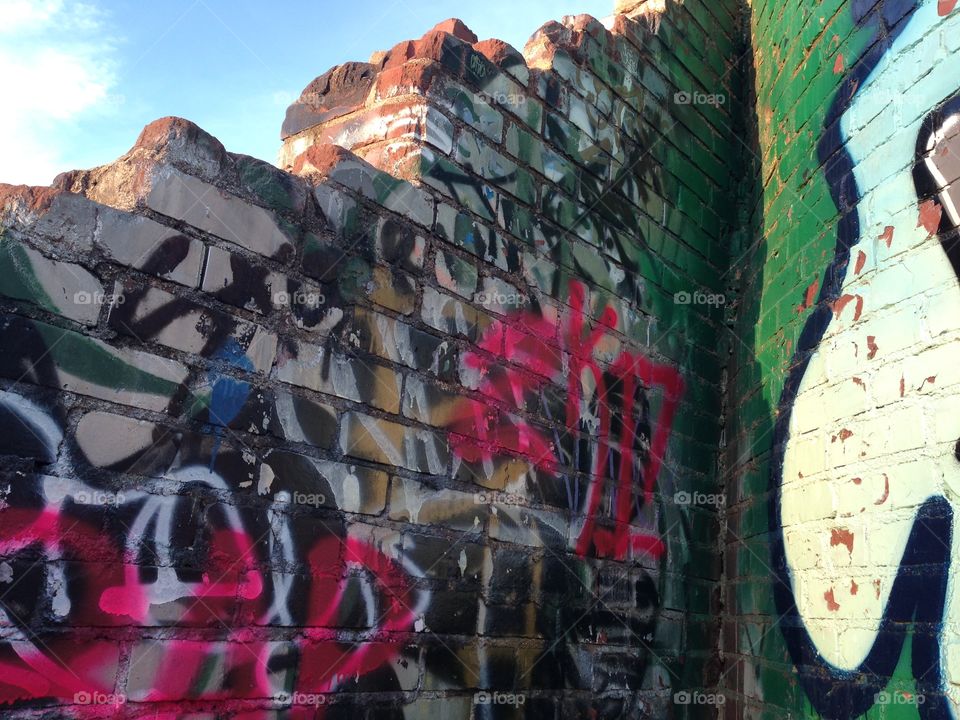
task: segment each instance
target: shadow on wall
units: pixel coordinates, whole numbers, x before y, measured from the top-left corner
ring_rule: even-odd
[[[776,630],[775,623],[755,625],[754,618],[772,606],[766,528],[750,521],[768,504],[767,471],[773,437],[774,414],[759,379],[764,376],[761,355],[771,352],[759,331],[768,252],[763,185],[764,174],[756,94],[756,55],[750,44],[742,60],[745,95],[738,117],[742,120],[736,131],[742,158],[736,224],[727,279],[733,301],[727,312],[728,370],[726,380],[725,416],[721,468],[721,484],[727,500],[724,535],[722,539],[724,576],[722,583],[723,620],[720,643],[723,662],[717,680],[719,691],[727,697],[723,709],[724,718],[745,718],[762,705],[756,689],[762,687],[759,667],[751,662],[751,656],[763,654]],[[755,10],[750,4],[744,10],[743,27],[750,28]]]

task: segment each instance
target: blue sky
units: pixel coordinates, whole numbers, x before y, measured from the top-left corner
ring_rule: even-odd
[[[219,138],[230,151],[246,153],[273,162],[280,144],[279,131],[286,107],[312,78],[346,60],[366,60],[373,51],[419,36],[442,19],[459,16],[480,38],[499,37],[521,49],[529,35],[546,21],[566,14],[587,13],[600,17],[611,14],[614,0],[484,0],[458,3],[433,0],[323,0],[312,2],[254,2],[246,0],[191,0],[83,2],[68,0],[0,0],[0,75],[5,106],[0,114],[0,182],[47,185],[58,172],[108,163],[128,150],[146,123],[166,115],[185,116]]]

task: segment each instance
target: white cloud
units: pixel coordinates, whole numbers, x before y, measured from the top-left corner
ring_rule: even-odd
[[[69,169],[66,157],[69,153],[69,128],[77,121],[115,109],[118,98],[113,92],[116,82],[113,42],[108,37],[102,14],[93,6],[68,0],[0,0],[0,87],[4,108],[0,115],[0,182],[47,185],[58,172]]]
[[[63,5],[59,0],[52,0],[32,2],[31,0],[1,0],[0,5],[0,14],[5,20],[0,30],[0,34],[12,34],[35,28],[39,25],[47,24],[50,20]]]

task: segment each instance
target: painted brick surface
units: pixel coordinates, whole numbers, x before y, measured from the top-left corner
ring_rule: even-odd
[[[737,350],[729,378],[729,420],[724,465],[728,509],[724,564],[723,684],[728,717],[945,718],[960,714],[956,573],[951,566],[957,548],[953,504],[957,483],[956,363],[955,301],[958,287],[955,213],[957,76],[948,69],[958,50],[960,15],[953,0],[862,2],[840,0],[822,3],[753,2],[749,21],[754,55],[756,110],[755,163],[743,182],[747,202],[732,249],[739,256]]]
[[[686,700],[712,693],[720,678],[720,442],[724,408],[722,369],[729,346],[722,303],[740,193],[739,123],[744,45],[737,2],[671,1],[622,4],[611,18],[568,17],[539,28],[522,52],[450,20],[363,63],[341,65],[313,81],[287,112],[280,169],[229,151],[186,119],[164,118],[147,126],[130,152],[109,165],[60,175],[51,188],[0,187],[0,470],[0,711],[5,717],[298,718],[693,718],[715,710]]]

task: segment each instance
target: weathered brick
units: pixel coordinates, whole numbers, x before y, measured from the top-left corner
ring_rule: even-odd
[[[279,392],[275,394],[274,417],[270,425],[275,435],[291,442],[300,442],[327,449],[333,446],[337,438],[337,418],[335,408],[329,405],[301,395],[290,392]]]
[[[268,472],[261,471],[258,487],[259,494],[271,494],[278,502],[289,503],[291,508],[301,510],[331,508],[353,513],[378,515],[385,509],[388,479],[387,473],[347,464],[319,460],[302,455],[275,449],[266,456],[265,462]]]
[[[426,242],[424,237],[415,233],[411,228],[402,224],[391,218],[382,218],[378,224],[376,234],[376,248],[378,257],[390,264],[396,264],[409,271],[415,273],[423,268]]]
[[[474,308],[448,295],[441,293],[430,287],[425,287],[423,293],[421,311],[421,319],[429,326],[445,334],[464,337],[471,340],[475,340],[492,324],[492,319],[484,313],[479,312]]]
[[[397,270],[380,266],[374,266],[370,282],[369,297],[372,302],[399,313],[409,315],[414,311],[416,298],[416,285],[412,276]]]
[[[17,382],[34,383],[122,404],[162,412],[187,378],[187,369],[177,362],[136,350],[114,348],[100,340],[42,323],[6,315],[0,323],[0,335],[4,347],[17,348],[17,353],[1,353],[0,374]]]
[[[444,428],[457,424],[461,433],[477,437],[485,437],[497,413],[495,408],[452,391],[443,389],[438,383],[410,374],[404,386],[402,411],[404,416],[435,427]]]
[[[406,522],[416,525],[438,525],[462,532],[477,533],[483,530],[490,507],[479,502],[474,494],[453,490],[431,488],[417,481],[396,477],[391,479],[391,489],[389,505],[389,517],[393,520]]]
[[[441,338],[422,331],[400,321],[375,312],[358,308],[354,312],[353,321],[345,331],[347,341],[359,349],[404,365],[413,369],[439,374],[449,362],[449,344]]]
[[[102,286],[97,278],[79,265],[52,260],[31,248],[5,237],[0,237],[0,295],[29,302],[44,309],[86,325],[95,325],[105,299]]]
[[[215,186],[175,170],[168,168],[153,178],[151,188],[145,200],[148,207],[160,213],[184,222],[266,257],[284,259],[292,254],[293,246],[290,240],[281,230],[274,215],[268,211],[244,201],[237,196],[225,193]]]
[[[237,254],[228,252],[218,247],[209,247],[207,254],[201,286],[202,290],[229,304],[261,313],[267,313],[276,305],[275,294],[287,291],[287,279],[282,274],[256,266]]]
[[[176,230],[144,217],[121,212],[105,207],[99,207],[96,245],[103,249],[106,256],[118,263],[156,275],[190,287],[197,287],[204,256],[204,244],[197,239],[188,237]]]
[[[78,252],[91,249],[96,232],[98,204],[82,196],[67,192],[54,192],[48,207],[41,210],[36,207],[37,201],[42,199],[34,196],[32,188],[5,186],[10,189],[3,193],[0,209],[0,224],[5,227],[56,241]]]
[[[218,357],[244,370],[267,373],[272,365],[276,351],[277,340],[274,334],[257,325],[236,319],[156,288],[140,288],[130,283],[122,284],[118,282],[114,294],[114,304],[110,307],[109,324],[117,331],[143,341],[151,341],[186,352]],[[174,320],[160,327],[155,325],[152,317],[165,312],[179,315]]]
[[[398,412],[402,377],[386,366],[374,362],[346,356],[317,346],[301,342],[287,342],[287,347],[277,364],[277,378],[283,382],[374,406],[389,412]]]
[[[340,437],[340,446],[344,454],[387,465],[399,466],[413,471],[434,474],[442,474],[449,464],[449,449],[446,443],[435,433],[349,411],[343,418]]]
[[[471,297],[477,285],[478,277],[477,267],[473,264],[452,253],[442,251],[437,253],[435,263],[435,271],[437,282],[443,287],[467,299]]]

